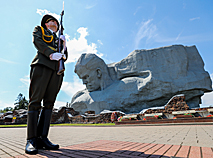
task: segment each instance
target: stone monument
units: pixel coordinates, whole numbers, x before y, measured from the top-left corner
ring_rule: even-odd
[[[80,112],[81,113],[91,110],[99,113],[105,109],[110,110],[119,110],[128,113],[139,113],[141,110],[146,108],[162,106],[166,104],[172,96],[179,94],[185,94],[187,104],[191,108],[198,107],[201,102],[201,96],[206,92],[212,92],[212,82],[208,73],[204,69],[204,63],[198,51],[195,46],[172,45],[170,46],[146,50],[145,49],[133,51],[125,58],[119,62],[107,64],[100,58],[94,54],[82,54],[75,66],[75,72],[86,86],[86,89],[77,92],[73,97],[71,101],[71,107]]]

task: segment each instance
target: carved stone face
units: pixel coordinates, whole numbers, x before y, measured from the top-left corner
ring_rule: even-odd
[[[83,83],[84,84],[85,84],[87,89],[89,92],[96,91],[101,89],[101,71],[100,69],[92,70],[87,70],[84,68],[80,68],[82,69],[78,69],[77,73],[80,79],[82,79]]]

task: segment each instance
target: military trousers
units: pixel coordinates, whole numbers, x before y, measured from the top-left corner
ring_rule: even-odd
[[[29,102],[28,111],[37,111],[41,109],[41,103],[43,99],[43,105],[45,109],[52,109],[54,105],[57,95],[61,87],[64,75],[57,75],[57,71],[55,70],[53,70],[43,65],[35,65],[31,67],[30,75],[30,79],[29,98],[30,99]]]

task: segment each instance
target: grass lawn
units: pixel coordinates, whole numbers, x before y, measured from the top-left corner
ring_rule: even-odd
[[[106,123],[92,124],[73,124],[65,123],[63,124],[51,124],[51,126],[113,126],[116,124],[114,123]]]
[[[26,127],[28,125],[24,124],[21,124],[17,125],[0,125],[0,128],[4,128],[17,127]]]
[[[60,124],[51,124],[51,126],[113,126],[116,124],[114,123],[106,123],[92,124],[73,124],[67,123],[64,123]],[[20,127],[27,127],[27,124],[21,124],[19,125],[0,125],[0,128],[5,128]]]

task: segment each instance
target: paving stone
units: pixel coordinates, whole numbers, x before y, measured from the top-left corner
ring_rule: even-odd
[[[131,155],[131,156],[124,153],[118,154],[120,153],[111,153],[110,155],[106,155],[106,157],[111,157],[111,156],[119,158],[117,157],[131,158],[129,157],[134,158],[141,158],[141,156],[135,156]]]
[[[138,150],[138,152],[143,152],[143,153],[151,148],[152,148],[158,144],[149,144],[143,148]]]
[[[6,154],[5,155],[1,155],[1,158],[7,158],[11,156],[7,154]]]
[[[163,145],[160,149],[153,153],[155,154],[149,157],[151,158],[158,157],[154,155],[160,155],[160,156],[167,152],[172,146],[173,145]]]
[[[167,151],[166,152],[164,155],[165,156],[174,156],[178,151],[180,147],[179,145],[174,145]]]
[[[213,142],[213,125],[176,125],[174,126],[125,126],[103,127],[50,127],[49,139],[54,143],[59,143],[60,147],[60,150],[54,151],[39,150],[39,154],[35,155],[28,155],[24,153],[24,150],[26,142],[26,128],[0,128],[0,157],[8,157],[12,156],[17,157],[66,157],[115,157],[121,156],[126,157],[145,157],[149,156],[149,158],[179,156],[198,157],[202,155],[203,158],[211,158],[213,154],[212,152]]]
[[[211,148],[205,147],[201,147],[202,151],[202,157],[205,158],[213,158],[213,152]]]
[[[27,158],[27,156],[25,155],[19,155],[17,156],[12,157],[14,158]]]
[[[187,157],[189,153],[189,150],[190,146],[181,146],[180,150],[178,152],[175,156],[178,157]]]
[[[154,146],[145,152],[143,153],[147,155],[152,155],[155,151],[159,150],[163,145],[164,144],[156,144],[158,145]],[[140,155],[141,156],[144,154]]]

